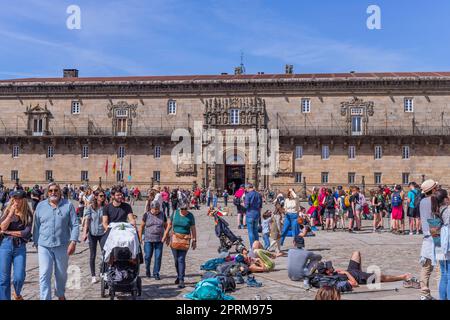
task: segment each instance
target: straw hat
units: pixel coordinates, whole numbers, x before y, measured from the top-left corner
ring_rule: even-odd
[[[435,181],[431,179],[429,179],[422,183],[421,188],[424,193],[427,193],[433,189],[438,186],[438,182]]]

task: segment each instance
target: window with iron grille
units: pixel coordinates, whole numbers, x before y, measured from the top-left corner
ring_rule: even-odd
[[[124,158],[126,154],[125,151],[125,146],[119,146],[117,155],[119,159],[120,158]]]
[[[239,110],[237,109],[231,109],[230,112],[230,124],[233,125],[239,125],[240,121],[239,116]]]
[[[310,113],[311,111],[311,102],[309,98],[305,98],[301,99],[301,109],[302,113]]]
[[[295,183],[301,183],[302,181],[302,174],[301,172],[297,172],[296,174],[295,172]]]
[[[356,158],[356,147],[354,146],[349,146],[348,152],[348,156],[350,160],[355,160]]]
[[[414,102],[413,98],[405,98],[404,101],[404,111],[407,112],[414,112]]]
[[[169,115],[173,115],[176,114],[176,109],[177,105],[175,100],[169,100],[168,103],[168,113]]]
[[[53,158],[54,156],[54,146],[50,145],[49,147],[48,145],[47,152],[47,158]]]
[[[410,174],[408,173],[402,173],[402,182],[404,185],[408,185],[409,184],[409,180]]]
[[[355,177],[357,175],[354,173],[348,173],[348,184],[355,184],[355,179],[356,181]]]
[[[402,159],[406,160],[410,159],[410,150],[409,146],[403,146],[402,149]]]
[[[11,181],[17,181],[15,180],[19,179],[19,175],[18,170],[12,170],[11,173]]]
[[[382,146],[375,146],[375,159],[379,160],[380,159],[382,158]]]
[[[161,146],[155,146],[154,153],[154,158],[156,159],[160,159],[161,155]]]
[[[81,181],[87,181],[89,178],[88,171],[81,171]]]
[[[12,157],[14,158],[18,158],[19,156],[19,147],[18,145],[14,145],[12,148]]]
[[[160,171],[153,171],[153,175],[154,181],[159,182],[160,182]]]
[[[72,101],[71,106],[71,113],[74,114],[80,114],[81,108],[81,103],[78,101]]]
[[[374,176],[374,182],[377,186],[378,185],[382,183],[382,173],[375,173]]]
[[[323,147],[322,145],[322,160],[328,160],[330,155],[329,151],[329,147],[328,145],[324,145]]]
[[[329,181],[329,173],[327,172],[322,172],[321,175],[321,183],[323,184],[327,184]]]

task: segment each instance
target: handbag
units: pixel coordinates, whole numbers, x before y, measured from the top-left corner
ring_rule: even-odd
[[[181,250],[185,251],[189,250],[191,237],[189,234],[182,234],[173,232],[171,238],[171,248],[175,250]]]
[[[443,222],[441,217],[443,212],[447,208],[444,208],[440,213],[440,215],[433,213],[434,218],[428,219],[427,220],[427,221],[429,225],[429,230],[435,246],[440,247],[441,245],[441,238],[440,240],[441,229],[443,225]]]

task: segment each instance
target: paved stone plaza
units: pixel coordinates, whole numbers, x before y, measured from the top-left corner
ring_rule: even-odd
[[[364,269],[371,265],[376,265],[380,267],[382,273],[395,275],[409,272],[418,277],[420,270],[418,262],[421,244],[421,237],[405,235],[399,236],[388,233],[373,234],[367,221],[364,230],[358,233],[352,234],[340,231],[334,232],[318,231],[316,237],[306,238],[306,248],[322,255],[324,259],[333,261],[336,268],[346,268],[352,251],[358,250],[362,252]],[[204,261],[217,256],[217,249],[219,242],[214,233],[214,223],[213,218],[207,216],[204,206],[200,211],[192,211],[196,218],[198,237],[198,247],[196,251],[190,250],[187,257],[186,288],[181,290],[174,284],[176,274],[172,255],[170,249],[165,245],[164,250],[160,281],[143,277],[143,293],[141,299],[184,299],[183,294],[190,292],[201,275],[200,266]],[[287,257],[277,258],[274,272],[255,275],[257,280],[263,282],[263,286],[259,288],[249,288],[245,284],[237,285],[237,290],[232,294],[237,300],[252,299],[258,294],[264,299],[269,295],[275,300],[279,299],[298,300],[312,300],[315,295],[315,289],[306,292],[302,287],[303,282],[291,282],[287,276]],[[100,283],[92,285],[88,264],[89,254],[88,243],[82,243],[77,246],[77,252],[70,260],[71,269],[77,266],[81,269],[81,279],[80,288],[68,289],[66,295],[68,299],[76,299],[87,300],[100,299]],[[367,287],[358,288],[352,293],[343,295],[343,299],[356,300],[384,299],[417,300],[419,296],[419,290],[413,289],[404,289],[401,282],[382,284],[382,289],[392,289],[399,288],[398,292],[393,291],[369,292]],[[27,275],[23,293],[25,299],[39,299],[39,280],[36,250],[30,246],[28,254]],[[248,238],[245,230],[237,230],[237,220],[235,215],[226,218],[230,223],[233,232],[241,236],[248,244]],[[438,275],[435,271],[432,276],[431,288],[435,297],[437,296],[437,281]],[[134,206],[134,211],[138,214],[140,223],[143,212],[143,201]],[[287,238],[284,249],[289,249],[291,245],[291,238]],[[146,273],[142,264],[141,269],[141,276]],[[69,285],[76,281],[69,281]]]

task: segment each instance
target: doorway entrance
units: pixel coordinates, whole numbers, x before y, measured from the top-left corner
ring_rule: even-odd
[[[239,189],[240,185],[245,184],[245,165],[225,165],[225,176],[224,187],[227,188],[228,192],[231,194],[233,194]]]

